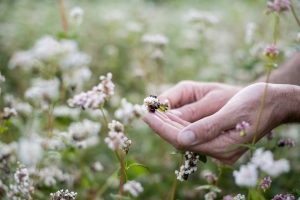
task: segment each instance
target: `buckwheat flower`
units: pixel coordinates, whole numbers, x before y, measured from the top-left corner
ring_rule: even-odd
[[[214,200],[217,196],[215,192],[213,191],[212,191],[208,192],[208,193],[204,195],[205,200]]]
[[[287,139],[283,138],[281,139],[277,142],[277,146],[280,147],[285,147],[285,146],[289,148],[294,147],[292,146],[296,146],[295,145],[294,141],[289,138]]]
[[[150,95],[150,96],[145,98],[144,101],[143,105],[147,107],[149,112],[153,112],[153,113],[157,110],[163,111],[163,112],[168,109],[168,104],[169,104],[168,100],[164,100],[166,101],[164,103],[160,103],[159,100],[158,100],[156,95]]]
[[[90,164],[90,168],[95,172],[98,172],[103,171],[104,167],[103,168],[102,164],[98,161],[96,162],[91,165]]]
[[[245,195],[240,194],[236,195],[233,199],[234,200],[246,200],[246,199]]]
[[[192,152],[186,151],[185,156],[185,163],[181,166],[179,172],[177,169],[175,172],[176,176],[177,174],[177,179],[181,181],[189,179],[188,178],[189,174],[194,173],[197,169],[196,165],[199,160],[199,155],[196,155],[198,154]]]
[[[109,148],[114,151],[122,150],[125,145],[124,141],[124,137],[125,137],[123,133],[121,132],[109,131],[108,135],[109,136],[104,139],[104,140],[108,145]]]
[[[274,162],[274,160],[273,155],[271,151],[264,151],[263,148],[258,148],[254,153],[252,159],[251,157],[251,162],[256,166],[260,168],[262,170],[267,173],[268,171],[272,166]]]
[[[73,122],[68,128],[68,132],[73,140],[76,142],[80,142],[87,139],[92,137],[93,139],[98,138],[98,134],[101,128],[101,124],[97,122],[90,121],[90,120],[85,119],[81,122]]]
[[[261,188],[262,189],[265,191],[270,187],[271,183],[272,182],[270,177],[266,177],[264,178],[260,181],[259,185]]]
[[[208,173],[204,175],[205,178],[209,184],[215,184],[218,179],[218,178],[215,174],[209,173]]]
[[[11,117],[17,116],[18,115],[16,110],[14,109],[16,108],[12,108],[6,107],[4,108],[4,112],[3,112],[1,117],[4,119],[9,119]]]
[[[287,200],[295,200],[295,197],[291,194],[286,194],[285,196],[284,194],[284,199]]]
[[[112,131],[117,132],[123,132],[124,130],[124,125],[118,121],[114,120],[112,120],[112,122],[108,124],[108,128]]]
[[[276,46],[273,44],[271,46],[267,46],[264,51],[263,53],[266,57],[271,58],[271,59],[276,58],[279,53],[279,51],[278,51]]]
[[[236,130],[239,131],[240,136],[245,136],[246,132],[246,130],[249,126],[249,123],[248,123],[244,121],[242,121],[242,122],[237,124],[236,126]]]
[[[24,166],[26,165],[20,164],[18,161],[18,166],[17,170],[14,174],[14,179],[16,183],[17,184],[10,184],[10,186],[7,192],[7,197],[10,199],[32,199],[32,195],[34,192],[34,188],[32,184],[29,179],[29,174],[28,169]]]
[[[231,195],[228,195],[224,196],[222,200],[233,200],[233,197]]]
[[[84,81],[90,80],[92,73],[89,67],[85,66],[74,70],[68,71],[64,71],[62,76],[63,82],[66,87],[70,87],[73,92],[76,91],[81,91],[84,83]],[[80,80],[82,81],[77,81]]]
[[[59,93],[60,81],[56,78],[48,80],[40,79],[41,78],[37,78],[32,80],[32,87],[26,90],[24,95],[26,99],[33,100],[33,101],[38,100],[43,100],[50,101],[56,99],[59,95]]]
[[[105,101],[107,97],[108,96],[104,93],[99,91],[98,90],[95,85],[93,88],[93,89],[87,92],[82,92],[78,94],[76,94],[73,98],[68,100],[68,105],[71,107],[78,106],[82,108],[83,109],[91,108],[92,109],[98,109]]]
[[[169,41],[167,37],[161,34],[144,34],[142,37],[142,41],[146,43],[149,43],[155,45],[161,46],[165,46]]]
[[[268,168],[268,171],[264,171],[269,175],[272,175],[270,176],[276,177],[283,173],[289,172],[290,170],[290,165],[288,160],[283,158],[279,160],[273,162],[273,165]]]
[[[65,39],[63,39],[59,41],[60,43],[61,49],[64,55],[65,54],[71,53],[73,52],[77,52],[78,50],[78,46],[77,42],[76,42],[73,40]]]
[[[82,23],[83,19],[83,16],[84,12],[82,8],[77,6],[77,7],[72,8],[69,14],[71,19],[71,22],[78,26]]]
[[[157,48],[155,48],[155,49],[151,56],[153,59],[163,59],[164,57],[164,53],[161,49]]]
[[[53,115],[56,117],[68,117],[72,119],[78,119],[79,116],[81,111],[78,107],[78,109],[71,108],[67,106],[63,105],[64,106],[56,106],[53,111]]]
[[[77,195],[77,193],[75,192],[69,192],[68,189],[64,190],[63,189],[58,191],[54,193],[52,193],[50,194],[51,198],[51,200],[72,200],[76,199]]]
[[[235,183],[239,186],[251,187],[255,187],[257,185],[258,177],[258,172],[256,166],[250,163],[247,165],[243,165],[241,166],[239,171],[235,171],[234,170],[233,175],[235,179]]]
[[[82,67],[87,66],[91,61],[91,57],[88,55],[82,52],[76,51],[77,52],[73,52],[66,55],[62,58],[60,59],[59,64],[60,69],[68,71],[69,70],[73,70]]]
[[[36,41],[36,42],[34,46],[31,50],[35,58],[41,61],[49,62],[50,61],[56,58],[62,53],[61,51],[61,47],[60,43],[50,36],[45,36]]]
[[[139,182],[132,180],[131,181],[127,181],[124,185],[123,187],[124,191],[125,191],[129,192],[132,196],[136,197],[144,190],[142,186]]]
[[[283,195],[281,194],[276,194],[273,198],[272,200],[285,200]]]
[[[126,98],[122,98],[120,108],[117,109],[114,114],[116,118],[120,120],[125,124],[130,124],[133,120],[142,117],[146,112],[147,114],[147,108],[144,106],[136,104],[134,105],[126,100]]]
[[[214,24],[219,22],[219,21],[218,17],[213,14],[209,12],[203,11],[199,11],[195,9],[191,10],[190,10],[188,14],[186,16],[186,20],[191,23],[196,23],[194,24],[203,23],[209,25]]]
[[[281,13],[281,12],[288,11],[291,9],[291,5],[289,0],[274,0],[274,2],[267,1],[267,5],[270,10],[267,12],[271,12],[273,11]]]
[[[19,142],[18,154],[21,162],[27,165],[28,166],[34,166],[39,162],[43,155],[42,141],[38,134],[32,134],[30,138],[21,138]]]
[[[126,137],[124,137],[124,141],[123,152],[124,150],[126,154],[128,154],[132,141],[130,140]]]
[[[17,67],[22,67],[22,69],[27,70],[27,71],[32,69],[36,63],[37,61],[32,52],[30,51],[20,51],[15,53],[14,53],[10,60],[9,59],[8,67],[9,69],[13,69]]]

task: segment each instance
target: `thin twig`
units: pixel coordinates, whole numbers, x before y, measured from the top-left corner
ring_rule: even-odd
[[[170,200],[174,200],[176,191],[178,184],[178,180],[176,176],[175,178],[174,185],[172,191],[172,192]],[[183,163],[184,157],[183,153],[181,157],[180,165],[179,168]]]
[[[299,27],[300,27],[300,21],[296,14],[296,13],[292,5],[290,6],[291,8],[291,10],[294,17]]]

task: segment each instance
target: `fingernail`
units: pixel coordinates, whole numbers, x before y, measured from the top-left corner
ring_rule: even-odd
[[[170,110],[170,114],[171,113],[175,115],[180,118],[182,118],[182,113],[180,111],[176,110]]]
[[[189,130],[181,133],[179,133],[178,137],[179,143],[180,143],[185,146],[189,146],[193,144],[194,142],[195,144],[196,138],[195,133],[193,131]]]

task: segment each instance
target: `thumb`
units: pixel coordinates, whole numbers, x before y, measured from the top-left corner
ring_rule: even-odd
[[[179,143],[183,146],[190,146],[204,143],[209,141],[215,138],[223,131],[235,128],[236,124],[236,120],[232,118],[228,117],[229,116],[233,116],[228,113],[226,115],[222,113],[218,112],[215,114],[210,116],[193,123],[190,125],[186,127],[178,134],[177,139]]]

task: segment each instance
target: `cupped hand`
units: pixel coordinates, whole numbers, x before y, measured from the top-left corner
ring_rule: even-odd
[[[219,83],[205,83],[190,81],[181,81],[176,85],[159,96],[158,99],[163,102],[168,99],[173,114],[176,115],[186,121],[193,122],[198,120],[202,118],[213,114],[223,107],[228,101],[231,98],[240,90],[242,89],[241,87],[228,85]]]
[[[150,113],[144,116],[144,121],[159,135],[164,139],[172,144],[176,148],[180,150],[185,150],[195,152],[213,157],[227,164],[232,164],[248,150],[243,147],[238,147],[226,153],[227,148],[235,144],[242,144],[251,143],[255,133],[262,100],[266,85],[265,83],[257,83],[244,88],[239,92],[223,107],[216,113],[192,123],[180,118],[169,112],[163,113],[160,112]],[[257,141],[276,127],[284,122],[286,116],[285,107],[286,94],[288,89],[285,85],[268,84],[263,111],[257,131]],[[244,121],[250,123],[245,132],[245,136],[240,136],[239,131],[235,130],[236,125]]]

